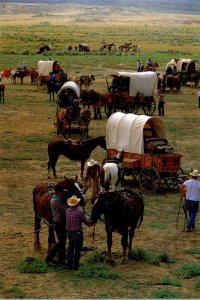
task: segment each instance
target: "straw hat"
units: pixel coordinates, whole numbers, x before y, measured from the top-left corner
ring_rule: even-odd
[[[198,174],[198,170],[193,170],[193,172],[189,174],[193,177],[197,177],[200,176],[200,174]]]
[[[68,198],[67,203],[68,205],[73,207],[74,206],[75,206],[79,203],[81,199],[76,197],[74,194],[72,197]]]
[[[92,159],[88,162],[87,163],[88,166],[92,166],[96,164],[98,164],[96,163],[98,162],[93,159]]]

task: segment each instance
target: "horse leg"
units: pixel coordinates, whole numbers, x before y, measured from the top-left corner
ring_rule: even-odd
[[[41,227],[41,219],[37,214],[37,212],[35,212],[35,230],[34,234],[35,238],[34,243],[34,247],[36,250],[40,250],[41,248],[40,240],[39,236]]]
[[[58,156],[57,156],[53,158],[50,158],[49,156],[48,167],[48,172],[49,172],[51,168],[53,171],[53,175],[56,179],[57,178],[56,173],[56,169],[55,168],[58,158]]]
[[[108,261],[112,261],[112,250],[111,252],[112,244],[112,228],[110,226],[106,226],[107,240],[107,259]]]
[[[99,107],[97,110],[97,118],[99,115],[99,119],[102,119],[101,110]]]
[[[121,244],[123,249],[122,260],[122,264],[128,263],[127,262],[127,257],[128,241],[128,229],[127,229],[123,231],[122,234]]]
[[[83,177],[85,163],[86,160],[81,160],[81,174],[80,175],[83,180],[84,175]]]
[[[129,254],[132,249],[132,242],[134,237],[135,227],[131,227],[129,231],[129,235],[128,250]]]

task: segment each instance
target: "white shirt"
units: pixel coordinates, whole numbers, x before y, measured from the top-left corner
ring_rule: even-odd
[[[183,185],[186,187],[186,199],[189,200],[195,201],[199,201],[200,182],[200,181],[199,181],[195,179],[192,179],[185,181]]]

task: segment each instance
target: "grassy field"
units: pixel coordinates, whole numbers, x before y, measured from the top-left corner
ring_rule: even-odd
[[[180,198],[178,193],[162,190],[156,195],[144,195],[145,205],[145,212],[143,224],[136,232],[133,249],[139,249],[144,254],[137,260],[129,260],[128,264],[122,266],[119,255],[121,251],[119,234],[115,233],[113,247],[115,255],[116,266],[102,266],[93,270],[97,263],[89,264],[88,260],[106,249],[106,237],[103,223],[99,221],[93,241],[93,229],[84,227],[85,237],[84,245],[88,247],[94,246],[96,251],[83,252],[81,260],[82,272],[71,272],[61,269],[50,269],[37,273],[22,273],[15,263],[23,263],[28,256],[43,261],[46,253],[47,239],[47,227],[43,222],[41,234],[42,251],[35,251],[33,246],[34,238],[34,218],[32,200],[32,191],[35,185],[41,182],[55,181],[52,175],[48,179],[47,168],[47,143],[57,137],[53,123],[56,110],[56,103],[50,102],[46,90],[30,84],[30,78],[27,77],[23,85],[13,84],[5,78],[5,104],[0,104],[1,113],[0,120],[0,164],[1,174],[0,231],[1,235],[0,246],[0,298],[199,298],[200,282],[200,223],[198,215],[196,231],[191,233],[183,231],[184,215],[181,209],[177,227],[177,221]],[[128,70],[135,70],[138,58],[143,62],[150,57],[159,63],[158,71],[163,72],[166,64],[172,57],[199,58],[200,44],[198,34],[200,25],[196,16],[149,14],[141,12],[111,11],[105,8],[100,10],[94,7],[57,7],[53,9],[47,6],[44,15],[38,15],[38,7],[21,7],[11,5],[0,21],[1,31],[0,70],[20,66],[25,59],[29,67],[37,67],[38,60],[52,59],[60,62],[64,70],[73,75],[94,73],[97,78],[92,88],[101,92],[106,90],[105,73],[108,68]],[[166,123],[168,139],[178,153],[183,155],[181,164],[187,174],[192,166],[200,170],[199,153],[200,112],[197,106],[197,88],[182,87],[180,93],[166,93],[166,115],[164,119]],[[100,53],[99,48],[103,39],[108,43],[115,42],[117,46],[129,41],[141,44],[141,54]],[[58,181],[65,175],[70,177],[80,173],[80,164],[61,157],[57,165]],[[90,137],[105,134],[106,117],[104,113],[102,120],[92,120],[89,132]],[[81,42],[87,42],[91,48],[89,55],[66,50],[70,43],[73,47]],[[40,55],[35,53],[42,44],[52,45],[54,49],[51,53]],[[101,162],[107,153],[98,147],[91,156]],[[86,210],[90,214],[91,204],[87,203]],[[158,260],[162,255],[166,259]],[[77,134],[72,137],[78,139]]]

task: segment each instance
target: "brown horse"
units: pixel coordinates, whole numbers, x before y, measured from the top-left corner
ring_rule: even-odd
[[[78,124],[80,129],[80,133],[81,137],[86,136],[88,139],[89,133],[89,126],[91,119],[91,114],[89,109],[87,109],[83,110],[80,114],[79,121],[78,119]]]
[[[159,67],[158,63],[156,62],[152,64],[152,66],[145,65],[143,68],[143,70],[144,72],[149,71],[157,72],[156,71],[157,67]]]
[[[0,82],[0,102],[1,104],[1,100],[4,104],[4,100],[5,96],[4,98],[5,92],[5,85]]]
[[[65,137],[66,137],[66,133],[68,129],[69,135],[70,136],[72,120],[72,111],[69,106],[65,108],[58,108],[57,110],[55,119],[54,124],[56,128],[58,137],[60,133]]]
[[[41,247],[40,240],[39,236],[41,227],[40,222],[41,224],[41,219],[43,219],[47,222],[49,227],[48,244],[48,253],[51,248],[51,245],[56,242],[55,241],[54,231],[52,221],[53,223],[53,219],[50,204],[51,195],[54,193],[54,187],[55,185],[51,183],[41,183],[34,188],[33,193],[33,201],[35,216],[35,238],[34,245],[36,249],[40,249]],[[79,198],[81,198],[81,206],[85,205],[85,199],[80,186],[77,182],[77,177],[74,179],[69,179],[65,177],[63,181],[59,182],[63,187],[65,191],[65,200],[73,195],[75,195]]]
[[[57,161],[60,155],[63,155],[71,160],[78,161],[82,162],[81,163],[81,178],[83,178],[84,167],[86,161],[90,156],[93,150],[98,146],[103,147],[101,148],[106,149],[106,141],[104,136],[97,136],[99,137],[92,138],[88,140],[83,141],[79,140],[80,141],[74,141],[70,139],[66,140],[59,139],[53,141],[48,144],[48,154],[49,158],[48,165],[48,171],[53,170],[53,174],[56,178],[56,169],[55,169]]]
[[[122,235],[121,243],[123,250],[122,262],[126,262],[127,258],[127,252],[132,250],[132,241],[134,236],[134,232],[137,227],[139,227],[143,220],[144,208],[144,201],[142,195],[137,192],[127,189],[122,189],[118,191],[101,192],[98,196],[96,200],[92,209],[91,216],[92,222],[95,224],[102,214],[104,214],[105,220],[105,227],[107,235],[107,257],[110,261],[112,257],[111,246],[112,248],[112,232],[115,231]]]
[[[81,102],[84,107],[87,106],[89,109],[90,105],[93,107],[94,113],[94,119],[102,119],[101,110],[102,103],[101,94],[92,89],[92,90],[87,91],[85,90],[81,91],[80,98],[81,98]]]
[[[19,78],[20,79],[20,83],[23,84],[24,77],[28,76],[29,74],[29,70],[27,69],[17,68],[12,70],[11,71],[11,76],[13,77],[11,77],[13,84],[16,84],[16,78]]]

